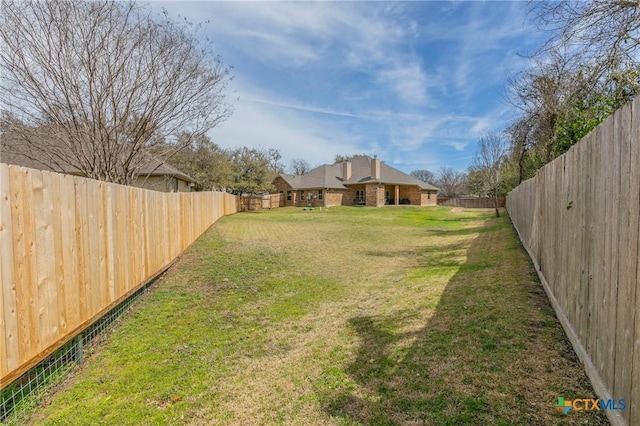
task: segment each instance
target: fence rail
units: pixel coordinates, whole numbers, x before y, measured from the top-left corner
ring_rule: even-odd
[[[85,328],[165,268],[188,246],[220,217],[237,212],[235,196],[218,192],[188,193],[165,193],[102,182],[84,178],[0,164],[0,390]]]
[[[608,410],[607,415],[613,424],[640,425],[640,264],[639,260],[640,226],[640,97],[615,113],[566,153],[541,169],[536,176],[517,187],[507,196],[507,209],[524,245],[532,258],[545,289],[599,397],[616,401],[625,399],[626,410]]]

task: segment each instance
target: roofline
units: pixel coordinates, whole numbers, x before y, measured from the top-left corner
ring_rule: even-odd
[[[150,173],[141,173],[137,175],[137,177],[141,177],[143,178],[149,176],[149,177],[158,176],[163,176],[174,177],[182,179],[182,180],[194,183],[197,183],[197,181],[189,176],[185,174],[177,173],[159,173],[154,172]]]

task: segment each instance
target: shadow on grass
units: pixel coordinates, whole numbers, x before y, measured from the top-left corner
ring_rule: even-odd
[[[378,249],[365,251],[364,254],[368,256],[393,258],[414,257],[419,257],[421,262],[423,261],[428,263],[432,262],[426,257],[432,257],[445,256],[452,252],[466,250],[467,245],[464,240],[459,242],[455,242],[444,245],[442,244],[411,249],[403,249],[399,250],[395,249]]]
[[[318,392],[325,412],[341,424],[399,425],[518,424],[607,424],[604,415],[592,412],[563,415],[554,408],[558,398],[593,398],[594,393],[536,278],[529,261],[504,219],[489,221],[487,225],[493,232],[481,232],[468,248],[466,260],[448,283],[434,312],[416,327],[416,313],[402,312],[387,316],[359,316],[350,319],[349,324],[360,341],[355,360],[344,369],[355,386],[337,385],[334,389]]]
[[[440,237],[462,236],[466,236],[479,233],[489,233],[495,231],[502,226],[501,221],[497,221],[499,222],[485,226],[473,227],[468,227],[457,229],[437,229],[430,228],[426,229],[426,233],[431,236]]]

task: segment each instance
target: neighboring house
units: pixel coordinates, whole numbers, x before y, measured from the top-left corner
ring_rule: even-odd
[[[9,135],[3,134],[0,145],[0,162],[47,171],[83,176],[82,172],[76,167],[72,165],[72,161],[66,161],[58,155],[66,150],[56,150],[56,155],[47,155],[47,151],[18,141]],[[133,186],[164,192],[190,192],[195,185],[195,180],[188,175],[168,164],[162,162],[149,153],[145,153],[145,157]]]
[[[133,185],[134,186],[165,192],[190,192],[194,189],[196,181],[193,178],[167,163],[163,163],[149,153],[148,160],[143,165],[137,178]]]
[[[362,205],[379,207],[385,205],[402,205],[431,206],[437,204],[437,194],[438,188],[417,179],[383,163],[379,159],[366,156],[356,156],[345,162],[332,165],[322,165],[303,175],[293,175],[281,174],[274,179],[275,192],[281,194],[281,206],[318,206],[327,207],[345,205]]]

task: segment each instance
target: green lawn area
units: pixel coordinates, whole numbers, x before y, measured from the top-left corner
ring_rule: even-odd
[[[194,243],[78,371],[53,394],[30,421],[34,424],[243,424],[339,425],[506,424],[606,424],[603,414],[571,412],[566,416],[553,409],[559,398],[594,398],[594,393],[507,218],[492,219],[492,211],[442,208],[345,208],[307,211],[289,208],[224,217]]]

